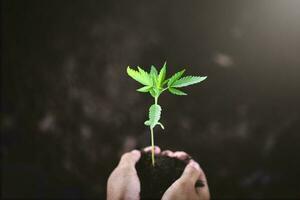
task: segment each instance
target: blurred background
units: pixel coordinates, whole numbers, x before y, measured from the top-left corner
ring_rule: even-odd
[[[159,67],[167,60],[169,75],[185,68],[190,75],[205,75],[209,78],[201,84],[184,89],[190,95],[181,97],[165,94],[159,100],[163,108],[162,121],[166,128],[163,132],[158,128],[155,133],[156,144],[163,149],[183,150],[191,154],[200,164],[207,174],[212,198],[299,198],[300,106],[300,0],[206,1],[199,0],[189,1],[102,1],[96,0],[74,1],[3,0],[2,4],[1,115],[1,182],[2,197],[105,198],[106,180],[124,151],[150,145],[149,131],[143,123],[147,116],[148,109],[153,100],[150,96],[135,92],[139,85],[127,76],[125,67],[140,65],[147,69],[153,64]]]

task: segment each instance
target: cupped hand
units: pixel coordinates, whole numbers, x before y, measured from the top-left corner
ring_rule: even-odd
[[[136,200],[140,199],[140,181],[138,177],[137,172],[135,168],[135,165],[139,160],[141,156],[141,152],[137,150],[133,150],[133,151],[123,154],[117,167],[113,171],[109,177],[107,184],[107,200]],[[160,148],[156,146],[155,149],[155,154],[160,154]],[[147,147],[142,150],[146,152],[151,151],[151,147]]]
[[[179,179],[178,179],[167,189],[162,198],[164,200],[206,200],[210,199],[210,195],[206,177],[203,171],[200,167],[198,163],[191,159],[185,168],[183,173]],[[173,152],[168,150],[161,153],[164,155],[166,155],[171,157],[175,157],[182,160],[188,159],[190,156],[184,152],[180,151],[181,152]],[[202,187],[195,187],[195,183],[199,180],[205,185]]]

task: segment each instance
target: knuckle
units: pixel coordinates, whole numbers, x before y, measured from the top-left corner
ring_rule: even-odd
[[[189,166],[186,172],[186,175],[192,177],[200,176],[200,171],[193,167]]]
[[[130,157],[130,153],[128,152],[127,152],[121,156],[125,159],[126,159]]]
[[[167,154],[172,152],[169,150],[165,150],[161,152],[163,153],[161,154]]]
[[[121,161],[128,161],[130,158],[131,157],[129,152],[128,152],[124,154],[123,154],[121,158]]]
[[[189,190],[189,189],[191,185],[190,181],[188,180],[183,180],[179,182],[178,185],[180,189],[181,187],[181,190],[185,190],[183,191]]]
[[[125,164],[119,167],[119,172],[123,173],[127,173],[131,171],[131,167],[127,164]]]
[[[187,181],[185,180],[181,180],[178,182],[178,186],[181,188],[183,188],[187,187]]]

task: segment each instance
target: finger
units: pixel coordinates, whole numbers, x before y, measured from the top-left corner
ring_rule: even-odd
[[[128,165],[135,166],[136,162],[140,159],[141,155],[140,151],[136,150],[132,150],[131,152],[126,152],[128,153],[123,154],[120,160],[119,165]]]
[[[161,154],[165,156],[174,157],[175,157],[174,154],[175,153],[169,150],[166,150],[161,153]]]
[[[189,182],[193,184],[194,185],[199,178],[201,173],[201,170],[199,164],[193,160],[191,160],[187,166],[186,166],[182,175],[179,179],[184,182]]]
[[[156,146],[154,146],[154,153],[157,154],[161,153],[161,151],[160,147]],[[152,150],[152,146],[147,146],[149,147],[146,147],[142,150],[145,152],[151,152]]]
[[[198,199],[210,199],[210,195],[209,188],[207,182],[206,184],[205,182],[203,187],[196,187],[196,191],[200,198]]]
[[[173,153],[174,157],[178,158],[180,160],[190,160],[191,158],[192,157],[185,152],[181,151],[177,151]]]
[[[207,183],[207,181],[206,176],[200,165],[199,164],[200,169],[200,173],[199,177],[198,181],[199,179],[205,186]]]
[[[196,161],[192,160],[188,163],[190,164],[198,170],[199,170],[200,173],[198,179],[200,181],[205,185],[207,182],[207,180],[204,172],[201,167]]]
[[[196,180],[195,188],[196,186],[196,191],[201,198],[202,199],[210,199],[210,194],[208,185],[207,181],[206,176],[200,165],[197,166],[199,166],[200,174],[197,181]],[[201,182],[201,183],[197,185],[197,182]]]
[[[203,186],[205,187],[196,187],[196,191],[198,195],[202,197],[201,199],[210,199],[209,196],[210,198],[210,194],[209,190],[208,185]]]

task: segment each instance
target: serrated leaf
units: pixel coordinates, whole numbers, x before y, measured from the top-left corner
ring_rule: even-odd
[[[151,90],[152,86],[145,86],[136,90],[139,92],[145,92],[143,93],[148,92]]]
[[[164,81],[166,74],[166,69],[167,65],[166,62],[165,62],[159,73],[157,80],[157,86],[160,87],[162,86],[162,84]]]
[[[184,77],[176,81],[172,84],[172,87],[181,88],[179,87],[184,87],[195,84],[201,82],[207,78],[206,76],[202,77],[198,76],[188,76]]]
[[[151,66],[150,74],[153,76],[157,76],[158,74],[158,72],[154,65]]]
[[[150,76],[152,77],[153,82],[153,86],[156,87],[157,87],[157,83],[158,73],[156,68],[154,68],[156,67],[152,65],[151,68],[150,72]]]
[[[185,70],[185,69],[182,70],[176,73],[170,78],[169,79],[168,83],[168,87],[171,87],[176,80],[177,80],[184,74]]]
[[[139,66],[137,67],[139,71],[142,76],[148,83],[147,85],[153,85],[152,77],[151,77],[149,73],[145,71],[141,68]]]
[[[170,87],[170,88],[167,89],[173,94],[178,95],[188,95],[180,90]]]
[[[143,76],[140,72],[133,69],[131,69],[128,65],[127,70],[127,74],[132,78],[138,82],[144,85],[151,85],[149,81],[149,78],[144,75]]]
[[[156,104],[153,104],[149,109],[149,121],[148,119],[150,126],[150,128],[154,128],[158,123],[161,115],[161,109],[160,105]]]

